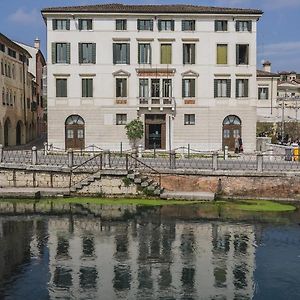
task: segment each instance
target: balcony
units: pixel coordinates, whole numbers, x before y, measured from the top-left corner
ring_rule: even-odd
[[[152,108],[157,109],[157,108],[161,110],[161,111],[165,109],[170,109],[174,111],[176,106],[175,99],[174,97],[138,97],[138,108],[146,108],[150,111]]]

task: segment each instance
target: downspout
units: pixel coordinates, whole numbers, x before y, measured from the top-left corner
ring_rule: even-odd
[[[273,79],[275,78],[271,77],[271,116],[273,112]]]

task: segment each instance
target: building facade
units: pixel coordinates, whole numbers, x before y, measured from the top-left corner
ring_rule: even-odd
[[[35,77],[29,71],[28,67],[31,56],[29,52],[14,42],[4,35],[0,33],[0,60],[1,64],[0,81],[1,108],[0,109],[0,143],[4,146],[11,146],[24,144],[34,138],[35,134],[33,130],[35,123],[35,117],[32,111],[32,106],[35,90],[35,86],[32,80]]]
[[[44,114],[44,109],[46,103],[43,88],[43,70],[46,65],[46,61],[40,49],[40,41],[37,37],[34,42],[34,47],[21,43],[16,43],[18,44],[29,52],[31,56],[29,60],[29,72],[34,75],[35,89],[34,102],[37,104],[32,108],[36,113],[36,136],[40,137],[46,134],[46,124]]]
[[[257,93],[256,76],[256,38],[257,22],[262,14],[261,10],[220,8],[178,5],[134,5],[108,4],[88,6],[44,9],[42,13],[47,26],[48,74],[48,142],[54,146],[62,148],[84,148],[94,144],[104,149],[119,150],[121,141],[125,149],[130,147],[125,130],[124,125],[134,119],[139,118],[144,122],[145,133],[141,143],[145,149],[159,148],[169,150],[189,144],[191,148],[202,150],[220,150],[226,145],[233,150],[235,137],[242,136],[245,151],[255,150]]]

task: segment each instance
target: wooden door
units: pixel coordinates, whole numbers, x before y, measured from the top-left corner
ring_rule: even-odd
[[[235,149],[235,142],[236,138],[241,137],[241,126],[239,125],[224,125],[223,128],[223,148],[226,146],[228,146],[228,150],[230,151],[234,151]]]

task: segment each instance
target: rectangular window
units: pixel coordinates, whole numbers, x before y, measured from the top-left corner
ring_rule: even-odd
[[[236,97],[239,98],[248,97],[248,79],[237,79],[236,82]]]
[[[225,44],[218,44],[217,47],[217,64],[226,64],[228,63],[227,58],[228,46]]]
[[[162,93],[162,97],[167,98],[172,97],[172,80],[170,79],[163,79],[163,83],[162,81],[163,86]]]
[[[116,97],[125,97],[123,98],[127,97],[127,78],[116,78]]]
[[[259,87],[258,90],[258,99],[261,100],[265,100],[269,99],[269,88],[265,87]]]
[[[79,43],[79,63],[82,64],[92,63],[95,64],[96,62],[96,44],[94,43]]]
[[[52,43],[52,62],[53,64],[58,63],[70,64],[70,43]]]
[[[158,20],[158,30],[161,31],[174,31],[174,20]]]
[[[184,114],[184,125],[195,125],[195,114]]]
[[[114,43],[113,46],[113,63],[116,64],[130,64],[130,44],[128,43]]]
[[[247,44],[237,44],[236,47],[236,64],[239,65],[248,65],[249,63],[249,45]]]
[[[195,20],[182,20],[182,31],[195,31]]]
[[[184,98],[195,97],[195,79],[183,79],[182,82],[182,97]]]
[[[161,64],[172,64],[172,45],[170,44],[161,44]]]
[[[67,79],[56,79],[56,97],[67,97]]]
[[[5,54],[5,45],[1,43],[0,44],[0,51],[4,52]]]
[[[8,55],[14,58],[16,58],[16,51],[12,50],[13,49],[8,48]]]
[[[215,31],[218,32],[223,32],[228,30],[228,21],[226,20],[216,20],[215,23]]]
[[[214,82],[214,97],[216,98],[220,97],[225,98],[230,98],[231,96],[231,80],[229,79],[215,79]]]
[[[116,125],[126,125],[127,123],[127,114],[116,114]]]
[[[93,97],[93,79],[91,78],[86,78],[82,79],[82,97],[85,98],[89,97]]]
[[[251,32],[252,30],[252,21],[250,20],[246,20],[248,21],[236,21],[236,31],[239,32],[248,32],[246,31]]]
[[[92,21],[94,20],[90,19],[79,19],[79,30],[93,30],[93,23]]]
[[[151,19],[138,19],[137,22],[137,30],[144,31],[153,31],[153,20]]]
[[[125,19],[117,19],[116,22],[116,30],[124,31],[127,30],[127,20]]]
[[[183,44],[183,64],[195,64],[195,44]]]
[[[138,45],[138,63],[141,64],[151,64],[151,45],[148,43],[141,43],[139,44]]]
[[[149,96],[149,80],[147,79],[139,79],[139,97],[144,98],[148,98]]]
[[[154,98],[159,98],[160,96],[160,79],[151,79],[151,97]]]
[[[52,21],[53,29],[54,30],[70,30],[70,20],[66,19],[55,19]]]

